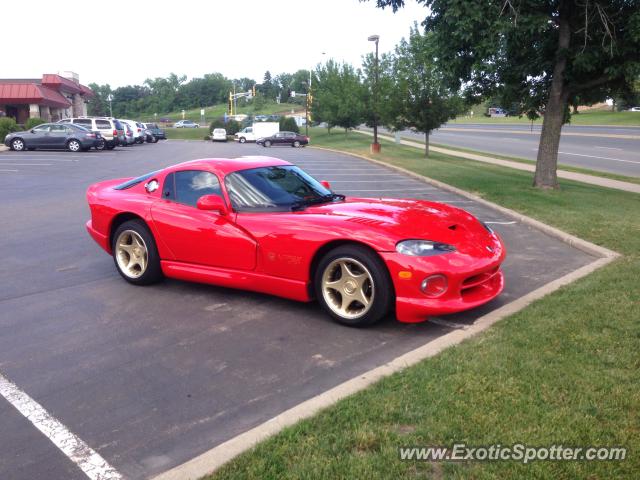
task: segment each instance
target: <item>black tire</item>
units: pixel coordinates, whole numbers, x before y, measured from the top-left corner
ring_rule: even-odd
[[[72,139],[67,142],[67,150],[74,153],[80,152],[82,150],[82,146],[80,142],[76,139]]]
[[[246,143],[246,138],[244,137],[240,137],[239,139],[239,143],[243,144]]]
[[[147,226],[142,220],[131,220],[123,223],[117,228],[113,235],[112,242],[112,249],[114,262],[117,270],[126,281],[135,285],[147,285],[156,283],[163,278],[159,256],[154,238]],[[143,239],[147,252],[147,264],[146,268],[142,274],[136,278],[133,278],[123,271],[118,262],[118,254],[117,243],[120,236],[127,231],[132,231],[138,234]]]
[[[26,147],[26,145],[23,139],[19,138],[15,138],[11,140],[10,145],[10,149],[13,151],[24,151]]]
[[[315,270],[313,279],[316,298],[324,310],[337,322],[352,327],[362,327],[374,324],[384,318],[392,307],[394,299],[393,285],[387,268],[382,259],[373,251],[363,246],[357,245],[344,245],[331,250],[322,257]],[[323,279],[325,272],[336,261],[344,260],[354,260],[364,266],[370,275],[370,286],[373,298],[369,309],[362,315],[355,318],[348,318],[337,314],[328,303],[323,293]]]
[[[292,147],[296,148],[300,147],[300,142],[296,140],[292,143]]]
[[[105,149],[106,148],[106,144],[104,140],[105,139],[101,139],[95,147],[96,150],[101,151]]]
[[[154,136],[152,141],[153,143],[157,143],[158,142],[158,138]]]
[[[268,140],[263,143],[264,148],[265,147],[271,147],[272,144],[271,141]]]
[[[115,145],[106,145],[105,149],[106,148],[108,150],[113,150],[115,147]]]

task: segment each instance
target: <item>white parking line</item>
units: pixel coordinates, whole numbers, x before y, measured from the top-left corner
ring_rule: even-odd
[[[18,170],[16,169],[0,169],[0,172],[18,172]]]
[[[16,163],[0,162],[0,165],[17,166],[51,166],[54,164],[48,163]]]
[[[518,223],[515,221],[486,221],[483,223],[487,224],[506,225],[510,225]]]
[[[120,480],[124,478],[97,453],[50,414],[38,403],[0,373],[0,394],[42,433],[92,480]]]
[[[614,150],[623,150],[622,148],[614,147],[596,146],[595,148],[603,149]]]
[[[337,180],[333,182],[336,183],[379,183],[383,180]],[[409,180],[401,180],[398,182],[407,182],[412,185],[415,185],[417,182]],[[402,188],[401,184],[398,188]]]
[[[399,187],[401,188],[391,189],[361,189],[359,190],[347,189],[347,191],[352,192],[374,192],[372,193],[381,192],[396,192],[403,191],[401,192],[412,191],[418,191],[433,190],[435,189],[425,188],[405,188]]]

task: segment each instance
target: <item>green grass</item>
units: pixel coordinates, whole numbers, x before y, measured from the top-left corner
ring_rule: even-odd
[[[266,102],[265,107],[256,112],[252,104],[242,106],[239,102],[237,110],[237,114],[262,114],[266,115],[273,114],[280,114],[291,113],[292,108],[296,111],[304,110],[304,108],[297,104],[292,104],[284,103],[278,104],[275,102]],[[223,116],[227,109],[227,103],[205,107],[205,123],[208,124],[215,119]],[[162,114],[158,114],[157,118],[152,116],[143,116],[145,121],[157,121],[161,118],[168,118],[173,122],[183,119],[182,111],[172,112]],[[201,121],[200,108],[185,110],[185,114],[184,119],[191,120],[198,123]]]
[[[168,139],[198,140],[204,140],[205,136],[209,135],[209,131],[208,128],[177,128],[169,127],[164,129]]]
[[[636,126],[640,127],[640,112],[631,112],[627,111],[621,112],[614,112],[607,110],[595,109],[581,112],[571,116],[571,125],[595,125],[618,126]],[[453,125],[457,123],[467,124],[472,123],[495,124],[526,124],[530,125],[532,122],[525,117],[511,117],[491,118],[476,114],[472,116],[459,117],[448,124]],[[534,120],[534,124],[542,124],[542,119]]]
[[[583,168],[573,166],[559,163],[560,169],[567,171],[602,177],[631,183],[640,184],[640,178],[622,175]],[[445,148],[451,150],[479,155],[483,155],[498,159],[506,160],[533,165],[537,162],[533,160],[517,157],[501,155],[490,152],[474,150],[461,147],[435,143],[430,143],[431,146]],[[403,135],[403,139],[412,141],[418,143],[424,144],[424,140],[419,139]]]
[[[638,195],[563,180],[561,191],[541,191],[531,188],[532,174],[434,153],[426,160],[414,149],[383,141],[382,154],[377,158],[448,183],[538,219],[593,242],[617,250],[625,256],[597,272],[538,301],[480,335],[387,379],[284,431],[231,462],[210,478],[220,479],[343,478],[528,478],[589,479],[636,478],[640,467],[640,321],[640,228]],[[458,440],[471,445],[525,443],[531,445],[623,445],[629,449],[625,462],[539,462],[527,465],[510,462],[468,462],[435,464],[398,461],[398,445],[446,445]],[[369,139],[358,134],[328,133],[313,129],[312,144],[368,155]]]

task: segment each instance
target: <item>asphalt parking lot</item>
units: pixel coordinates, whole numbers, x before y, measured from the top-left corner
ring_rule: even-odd
[[[0,371],[129,479],[149,478],[191,458],[309,398],[457,328],[473,323],[476,318],[592,261],[592,257],[481,205],[358,158],[311,149],[276,148],[266,149],[250,144],[171,141],[101,152],[0,152],[0,218],[2,223],[0,281]],[[369,329],[352,329],[335,324],[314,304],[301,304],[264,295],[170,280],[151,287],[134,287],[121,280],[111,260],[88,236],[83,226],[89,214],[84,195],[87,185],[99,180],[136,175],[189,159],[265,154],[295,162],[317,178],[330,181],[335,192],[359,196],[413,197],[446,202],[469,210],[500,232],[507,246],[506,289],[498,299],[479,309],[421,324],[401,324],[391,318]],[[0,479],[83,479],[84,474],[5,399],[0,396]]]

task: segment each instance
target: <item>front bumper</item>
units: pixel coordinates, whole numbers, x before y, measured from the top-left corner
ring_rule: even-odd
[[[499,268],[505,257],[505,248],[500,245],[493,256],[480,259],[460,254],[456,252],[428,257],[414,257],[400,254],[396,252],[384,252],[380,253],[388,267],[396,293],[396,317],[400,322],[415,323],[425,321],[430,316],[455,313],[477,307],[492,300],[500,294],[504,287],[504,274]],[[434,274],[441,274],[447,277],[447,290],[440,296],[435,298],[429,297],[422,292],[421,285],[424,279]]]

